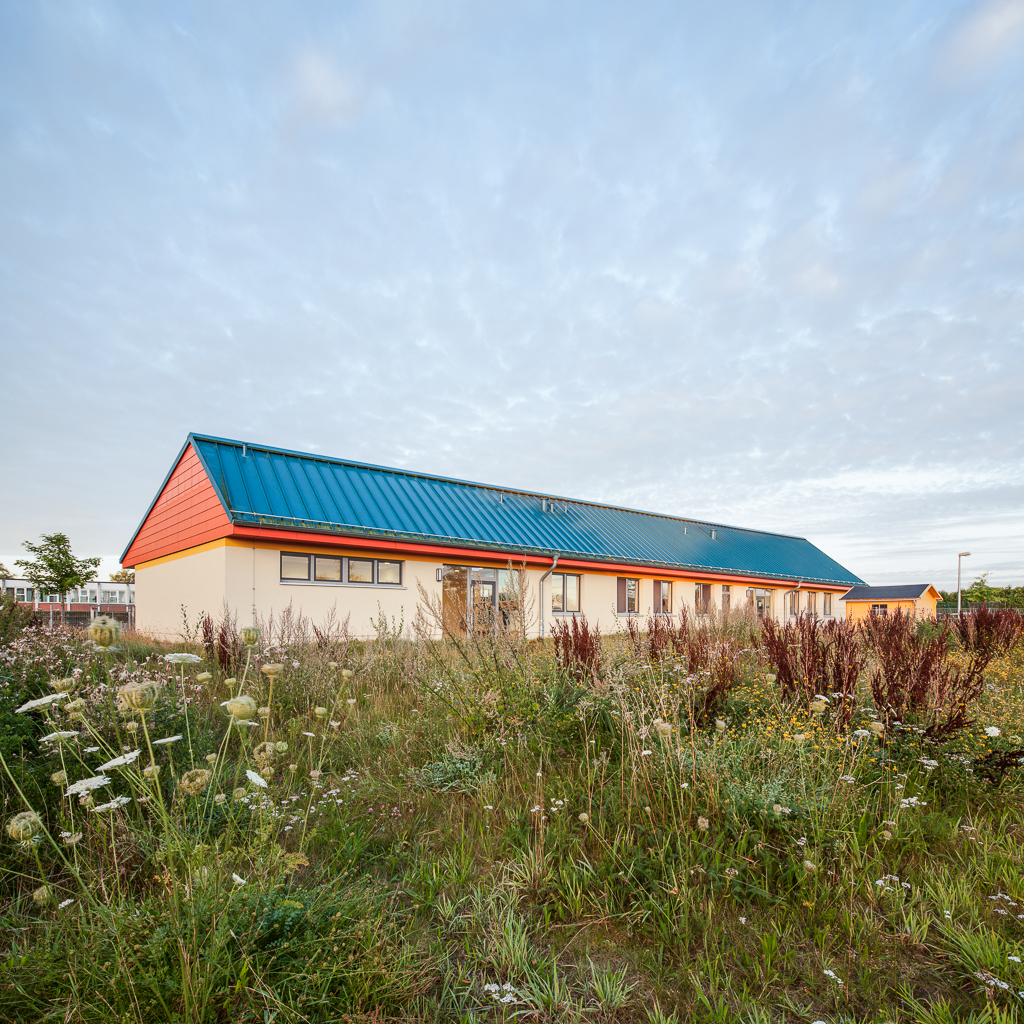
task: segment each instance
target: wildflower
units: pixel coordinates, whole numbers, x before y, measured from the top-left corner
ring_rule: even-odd
[[[145,683],[137,683],[124,686],[119,689],[118,695],[122,703],[128,708],[134,711],[145,712],[152,708],[156,702],[157,694],[156,688],[153,684]]]
[[[838,984],[843,986],[843,982],[832,970],[825,970],[824,973],[825,976],[830,978]]]
[[[882,735],[885,731],[885,725],[879,721],[873,721],[869,723],[869,730],[876,735]]]
[[[737,876],[739,872],[734,868],[730,867],[725,870],[726,875],[733,877]]]
[[[314,707],[314,715],[319,719],[326,718],[328,712],[326,708],[321,706]]]
[[[804,743],[807,738],[806,734],[800,733],[792,735],[792,739],[798,744]]]
[[[132,798],[124,795],[120,795],[113,798],[105,804],[99,805],[92,808],[93,812],[105,812],[119,808],[131,802]]]
[[[251,627],[242,627],[241,634],[242,640],[245,645],[249,647],[255,646],[259,642],[260,630],[252,625]]]
[[[257,773],[248,768],[246,771],[246,775],[249,781],[263,788],[267,788],[267,782]]]
[[[810,705],[810,711],[815,714],[822,714],[827,708],[827,704],[821,700],[815,700]]]
[[[60,701],[68,697],[68,693],[64,692],[56,692],[27,702],[18,708],[15,713],[22,713]]]
[[[660,722],[655,725],[655,728],[659,736],[663,738],[667,738],[671,735],[673,727],[669,722]]]
[[[766,673],[765,679],[770,683],[771,683],[776,681],[777,677],[774,673]]]
[[[589,815],[585,812],[578,814],[578,819],[581,823],[586,824],[589,822]]]
[[[205,684],[209,682],[213,679],[212,673],[205,671],[196,675],[195,679],[196,683]]]
[[[275,752],[280,754],[288,751],[288,743],[285,741],[277,741],[274,745]]]
[[[219,805],[224,803],[226,800],[226,794],[222,793],[217,793],[214,798],[214,802]]]
[[[233,688],[236,682],[235,677],[230,677],[226,679],[225,678],[224,682],[227,686]]]
[[[535,813],[541,809],[540,805],[536,805],[530,809],[530,813]]]
[[[651,807],[649,806],[645,806],[644,808],[644,812],[648,814],[652,813]]]
[[[739,919],[740,923],[745,925],[747,921],[747,917],[739,917]]]
[[[858,729],[853,732],[853,736],[860,738],[865,738],[869,737],[872,733],[868,730],[862,729]]]
[[[641,756],[643,757],[650,756],[653,752],[653,751],[649,749],[645,749],[641,751]]]
[[[998,727],[990,726],[985,728],[985,733],[987,737],[992,738],[996,738],[1001,735],[1001,731]]]
[[[348,669],[343,669],[341,672],[342,677],[347,680],[352,678],[354,674],[352,670]]]
[[[62,706],[64,711],[71,712],[76,712],[81,710],[86,707],[86,702],[81,698],[77,698]]]
[[[808,860],[804,860],[803,865],[805,869],[808,873],[813,873],[817,871],[817,866],[812,862]]]
[[[63,901],[59,904],[57,909],[61,910],[74,903],[76,901],[72,898],[68,898]]]
[[[330,661],[327,666],[333,669],[337,669],[338,667],[338,663],[336,662]]]
[[[113,759],[98,767],[97,771],[103,771],[111,768],[124,766],[133,763],[141,753],[141,749],[137,749],[129,753],[124,754]]]
[[[715,726],[716,730],[720,733],[725,733],[727,725],[724,719],[718,718],[715,722]]]
[[[315,733],[306,731],[302,731],[301,735],[311,738],[315,738]]]
[[[228,714],[234,718],[241,720],[249,720],[256,711],[256,704],[252,697],[245,695],[240,695],[225,702],[222,706],[226,707]]]
[[[205,769],[192,769],[182,775],[178,787],[188,794],[193,796],[197,796],[205,790],[212,777],[212,772]]]
[[[269,719],[271,712],[269,706],[262,706],[258,708],[258,714],[261,719]]]
[[[239,800],[246,796],[246,791],[244,787],[238,787],[233,790],[232,795],[234,799]]]
[[[181,740],[183,737],[180,733],[172,736],[157,739],[153,741],[153,745],[169,745]]]
[[[53,784],[57,786],[63,786],[67,781],[67,776],[65,771],[59,771],[50,775],[50,779]]]
[[[25,842],[31,840],[43,830],[43,823],[41,817],[35,811],[23,811],[11,818],[6,826],[9,837],[18,842]]]
[[[217,760],[217,755],[214,753],[206,755],[205,760],[211,764],[215,764]]]
[[[275,771],[274,767],[271,764],[262,769],[263,773],[268,779],[272,777]]]
[[[294,772],[298,770],[296,769],[298,768],[297,764],[289,764],[288,768],[289,772],[295,773]]]
[[[937,768],[939,765],[938,761],[932,759],[922,758],[921,757],[920,762],[928,772]]]
[[[49,903],[51,900],[51,895],[49,887],[46,885],[42,885],[33,891],[32,898],[35,903],[42,905]]]
[[[107,648],[116,642],[120,635],[120,625],[112,616],[100,615],[91,621],[87,631],[90,640],[103,648]]]
[[[41,742],[47,743],[54,742],[61,742],[70,739],[79,737],[79,733],[71,731],[58,731],[46,735],[41,738]]]
[[[699,830],[704,831],[708,831],[710,824],[709,819],[705,817],[701,816],[697,818],[697,826]]]
[[[312,781],[317,782],[323,773],[320,770],[314,769],[309,772],[309,776]]]
[[[236,873],[232,873],[232,879],[236,885],[241,886],[246,884],[246,880],[241,877]]]
[[[883,830],[880,834],[884,840],[889,841],[892,837],[892,833],[888,830]]]
[[[79,795],[79,805],[84,808],[87,809],[92,808],[94,801],[91,793],[86,792]]]
[[[125,723],[126,730],[133,734],[137,731],[139,727],[139,722],[132,720]]]
[[[163,660],[172,664],[193,664],[202,662],[203,658],[190,653],[182,652],[180,653],[171,653],[163,656]]]
[[[65,796],[85,796],[91,791],[109,784],[112,780],[105,775],[99,775],[92,777],[80,780],[71,785],[65,793]]]
[[[51,689],[57,692],[70,692],[78,685],[77,681],[73,676],[60,679],[53,679],[49,680],[49,685]]]
[[[160,765],[149,765],[143,769],[143,776],[147,779],[152,781],[156,779],[162,769]]]
[[[272,680],[281,675],[284,671],[284,666],[281,662],[272,664],[264,665],[261,669],[262,673]]]

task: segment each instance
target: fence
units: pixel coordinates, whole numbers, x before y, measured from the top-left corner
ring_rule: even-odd
[[[985,609],[996,611],[1004,610],[1024,615],[1024,608],[1014,607],[1005,607],[995,602],[969,602],[963,601],[961,605],[961,612],[964,614],[976,612]],[[937,602],[936,607],[936,619],[955,618],[957,614],[957,608],[956,601],[950,602]]]
[[[135,625],[135,605],[122,605],[118,606],[99,606],[96,610],[78,611],[67,610],[63,612],[63,620],[68,627],[84,629],[88,627],[93,618],[101,614],[116,619],[124,630],[133,630]],[[49,625],[59,625],[62,620],[62,614],[60,610],[49,609],[45,611],[41,610],[34,613],[32,622]]]

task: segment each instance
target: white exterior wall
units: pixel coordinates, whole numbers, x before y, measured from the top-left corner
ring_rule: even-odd
[[[450,560],[411,559],[392,554],[318,548],[312,545],[252,546],[229,541],[136,569],[137,629],[169,640],[181,636],[183,604],[192,626],[204,612],[219,620],[226,605],[241,626],[252,622],[254,603],[257,620],[278,619],[290,605],[293,616],[304,616],[319,626],[333,611],[338,622],[348,619],[350,635],[359,637],[374,636],[373,623],[382,612],[389,620],[404,621],[408,630],[415,618],[421,599],[417,584],[440,602],[443,588],[436,575],[444,564],[472,565],[454,552]],[[402,586],[337,584],[280,580],[281,550],[369,558],[378,557],[403,561]],[[617,614],[617,576],[564,567],[565,572],[581,575],[581,607],[589,622],[607,635],[625,629],[627,616]],[[539,586],[544,568],[531,568],[525,573],[534,616],[528,626],[530,636],[538,636],[540,615]],[[692,614],[695,610],[695,580],[673,580],[672,607],[677,612],[684,607]],[[653,579],[639,574],[639,616],[644,622],[653,609]],[[556,620],[572,616],[551,612],[551,576],[544,583],[544,634],[549,637]],[[772,588],[772,609],[775,617],[784,622],[788,616],[788,589]],[[731,607],[734,612],[746,607],[748,584],[733,583]],[[712,605],[721,610],[722,584],[712,584]],[[833,616],[843,614],[837,596],[833,601]]]

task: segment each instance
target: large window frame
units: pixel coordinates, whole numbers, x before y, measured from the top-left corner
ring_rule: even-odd
[[[404,580],[404,562],[400,560],[344,556],[281,550],[279,561],[279,582],[284,585],[405,589]],[[299,560],[305,560],[306,569],[305,576],[300,575]],[[397,576],[397,583],[392,579],[382,579],[382,568],[384,577]],[[290,572],[286,576],[286,564]]]
[[[569,573],[552,573],[550,577],[551,593],[551,614],[556,615],[573,615],[582,613],[582,575]],[[575,591],[575,601],[570,600],[570,594]]]
[[[640,615],[640,579],[629,577],[617,577],[617,601],[616,606],[618,615]]]
[[[655,615],[662,615],[671,616],[673,613],[672,594],[672,581],[666,580],[653,580],[653,597],[652,606]]]

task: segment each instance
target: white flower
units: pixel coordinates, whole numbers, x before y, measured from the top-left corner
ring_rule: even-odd
[[[54,703],[60,700],[66,699],[70,695],[66,692],[56,692],[27,702],[16,709],[16,713],[21,713]]]
[[[842,981],[833,971],[829,970],[824,971],[825,976],[830,978],[840,985],[844,985]]]
[[[236,885],[241,886],[247,883],[245,879],[244,879],[236,873],[232,873],[232,878]]]
[[[858,729],[853,732],[853,736],[860,738],[865,738],[870,736],[871,734],[868,730],[862,729]]]
[[[65,793],[65,796],[71,796],[80,795],[110,784],[111,780],[107,775],[98,775],[93,777],[80,780],[71,785]]]
[[[59,731],[57,732],[51,733],[41,738],[41,742],[47,743],[57,741],[62,741],[68,739],[79,737],[79,733],[67,731]]]
[[[137,749],[133,751],[115,758],[98,767],[97,771],[101,771],[130,764],[135,761],[141,753],[141,749]]]
[[[985,733],[987,737],[991,738],[995,738],[1001,736],[1001,731],[998,727],[990,726],[985,728]]]
[[[535,806],[531,808],[530,813],[535,813],[541,809],[540,805],[535,805]]]
[[[74,903],[75,901],[72,897],[63,901],[58,905],[58,909],[63,909],[68,906]]]
[[[168,745],[178,741],[183,738],[181,734],[176,735],[159,739],[153,741],[154,745]]]
[[[200,663],[203,659],[196,655],[189,653],[171,653],[163,656],[166,662],[174,664],[189,664]]]
[[[253,783],[263,788],[267,788],[267,782],[257,773],[247,768],[246,773],[247,778]]]
[[[653,752],[653,751],[649,749],[644,749],[646,750],[642,750],[641,755],[643,757],[650,756]]]
[[[125,805],[131,802],[132,798],[124,795],[120,795],[115,797],[107,803],[93,807],[92,810],[96,812],[103,812],[116,809]]]

